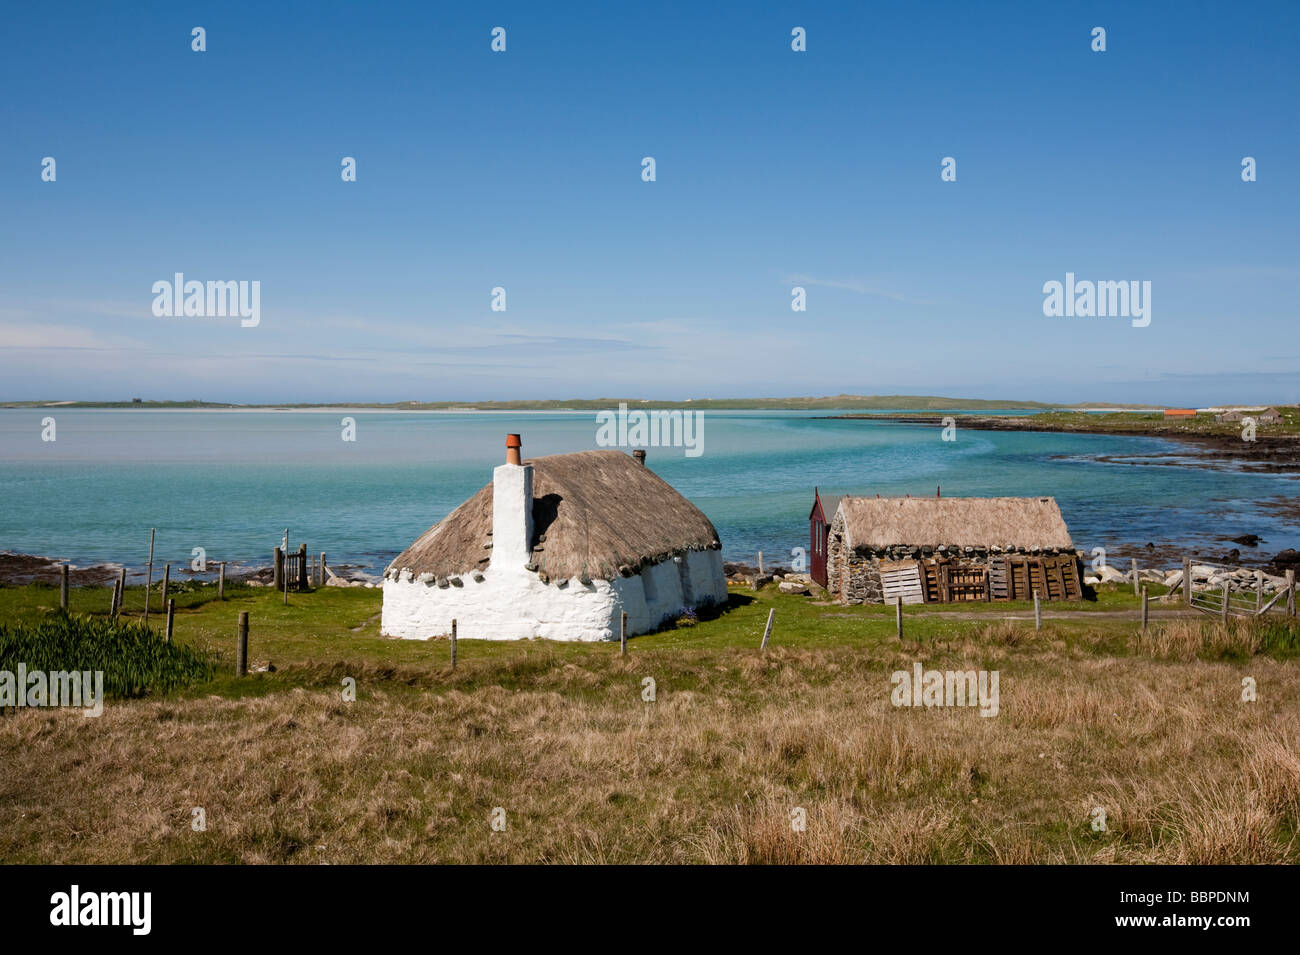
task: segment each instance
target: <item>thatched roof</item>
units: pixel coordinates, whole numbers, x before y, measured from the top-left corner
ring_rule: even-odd
[[[534,458],[523,463],[533,465],[534,525],[532,560],[541,574],[555,580],[586,576],[592,579],[609,579],[690,550],[716,549],[720,546],[716,530],[706,516],[654,472],[618,450],[595,450]],[[494,485],[490,483],[422,535],[390,564],[387,573],[409,570],[415,575],[456,576],[483,569],[489,565]]]
[[[896,546],[921,547],[1008,547],[1024,549],[1073,549],[1073,542],[1054,498],[870,498],[846,497],[841,503],[849,546],[854,549],[873,550]]]

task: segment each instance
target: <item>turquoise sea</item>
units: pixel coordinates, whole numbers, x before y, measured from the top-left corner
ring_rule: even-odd
[[[594,413],[443,413],[127,411],[48,409],[0,411],[0,551],[40,554],[84,565],[114,561],[138,569],[147,559],[150,527],[157,527],[156,564],[188,565],[194,547],[204,547],[208,559],[263,566],[288,527],[292,545],[328,552],[331,564],[354,564],[376,573],[408,543],[490,479],[492,467],[503,459],[506,432],[521,432],[526,456],[596,448],[597,426]],[[1178,452],[1180,445],[1153,438],[958,430],[955,442],[943,442],[938,428],[852,420],[828,420],[803,412],[705,412],[702,455],[688,458],[682,448],[650,448],[648,464],[705,512],[719,529],[726,559],[752,561],[761,549],[769,563],[788,559],[793,547],[808,547],[808,514],[815,484],[833,493],[931,496],[940,485],[944,496],[1047,495],[1056,496],[1078,547],[1118,553],[1145,542],[1216,552],[1235,546],[1218,540],[1249,532],[1264,538],[1259,557],[1300,545],[1300,527],[1277,505],[1300,492],[1295,476],[1216,471],[1191,466],[1142,463],[1143,456]],[[346,414],[356,420],[356,442],[340,439]],[[55,418],[56,441],[42,441],[42,419]],[[1107,463],[1096,458],[1116,454],[1138,463]]]

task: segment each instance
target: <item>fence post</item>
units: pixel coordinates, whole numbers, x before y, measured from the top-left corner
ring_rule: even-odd
[[[114,580],[110,609],[110,617],[115,618],[118,616],[120,604],[120,581]]]
[[[627,612],[622,612],[620,616],[620,655],[625,657],[627,646]]]
[[[1185,605],[1190,607],[1192,602],[1192,562],[1190,557],[1184,555],[1183,562],[1183,601]]]
[[[1143,585],[1141,592],[1141,628],[1144,633],[1148,627],[1149,612],[1148,607],[1148,589]]]
[[[1131,562],[1133,583],[1134,595],[1138,597],[1140,592],[1139,585],[1139,575],[1138,562],[1137,558],[1132,558]]]
[[[1295,582],[1295,569],[1289,569],[1286,571],[1287,589],[1287,612],[1289,616],[1296,617]]]
[[[327,578],[326,561],[326,552],[321,552],[319,562],[319,586],[325,586]]]
[[[151,528],[151,532],[148,565],[145,594],[144,620],[147,624],[150,608],[150,599],[152,580],[152,574],[154,551],[154,545],[156,528]]]
[[[117,592],[117,599],[114,616],[120,615],[124,608],[127,570],[124,565],[120,570]]]
[[[170,644],[172,642],[174,626],[174,599],[169,599],[167,603],[166,626],[165,630],[166,636],[166,642]]]
[[[896,636],[899,641],[903,641],[903,628],[902,597],[900,596],[895,599],[896,619]]]
[[[273,550],[273,587],[278,590],[282,589],[283,585],[284,569],[284,551],[277,545]]]
[[[1040,631],[1042,622],[1041,613],[1041,608],[1039,592],[1035,589],[1033,593],[1035,624],[1035,629]]]
[[[307,590],[309,587],[309,581],[307,563],[307,552],[306,543],[300,545],[299,553],[298,578],[297,586],[299,590]]]
[[[238,620],[238,629],[236,663],[236,677],[243,677],[247,675],[247,657],[249,622],[249,613],[241,610]]]
[[[758,571],[761,576],[764,572],[763,552],[760,549],[758,552]]]
[[[769,614],[760,647],[761,650],[766,649],[772,628],[774,616],[774,608],[769,610]]]
[[[224,591],[226,568],[226,562],[222,561],[219,565],[218,594],[218,599],[224,601]]]
[[[1263,602],[1264,585],[1262,572],[1256,570],[1256,615],[1262,610]]]
[[[451,668],[454,670],[457,664],[457,620],[453,619],[451,623],[450,646],[450,658]]]
[[[65,563],[60,565],[60,606],[63,611],[67,613],[69,602],[69,565]]]
[[[167,601],[167,597],[169,585],[170,569],[170,564],[166,563],[162,583],[161,606],[165,608]]]
[[[1223,592],[1221,612],[1222,621],[1226,624],[1229,614],[1230,580],[1225,577],[1223,583]]]

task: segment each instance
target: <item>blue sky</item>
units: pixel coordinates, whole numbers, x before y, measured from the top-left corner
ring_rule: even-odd
[[[1158,3],[528,4],[226,3],[12,6],[0,42],[6,77],[0,115],[0,399],[196,398],[244,401],[300,401],[909,393],[1072,401],[1300,401],[1300,132],[1298,126],[1300,3]],[[154,317],[152,284],[178,272],[190,279],[261,281],[261,321]],[[1042,285],[1069,272],[1082,279],[1151,281],[1152,320],[1044,317]],[[1259,181],[1241,182],[1241,157],[1256,157]],[[792,286],[807,288],[808,312],[790,311]],[[357,182],[340,181],[341,157],[357,158]],[[807,53],[789,49],[792,27],[807,28]],[[492,27],[507,28],[507,52],[490,51]],[[940,182],[942,157],[957,159],[957,182]],[[641,157],[656,157],[657,182],[641,181]],[[1107,52],[1090,50],[1092,27],[1107,28]],[[190,50],[192,27],[207,29],[207,52]],[[507,289],[507,312],[490,310],[492,287]],[[44,156],[57,159],[57,182],[40,181]]]

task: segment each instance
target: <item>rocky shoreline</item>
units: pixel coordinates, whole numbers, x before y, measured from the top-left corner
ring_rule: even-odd
[[[1287,589],[1288,582],[1284,574],[1277,575],[1245,568],[1226,568],[1193,563],[1190,570],[1192,592],[1221,592],[1226,582],[1230,591],[1243,592],[1253,590],[1258,586],[1260,592],[1269,597]],[[1133,584],[1132,571],[1126,573],[1111,565],[1104,565],[1096,569],[1090,568],[1085,572],[1084,585],[1094,587],[1102,583]],[[1184,569],[1166,570],[1151,568],[1137,571],[1138,582],[1160,584],[1172,589],[1182,583]],[[1296,558],[1300,564],[1300,554],[1290,551]]]
[[[1118,436],[1163,438],[1186,444],[1195,455],[1193,460],[1187,461],[1188,454],[1142,454],[1143,463],[1160,463],[1159,458],[1169,458],[1172,465],[1217,469],[1230,468],[1261,473],[1289,474],[1293,472],[1300,478],[1300,435],[1259,435],[1255,441],[1245,442],[1237,434],[1199,434],[1189,433],[1174,426],[1155,425],[1141,430],[1108,427],[1103,424],[1045,423],[1032,416],[1013,416],[913,414],[845,414],[827,417],[837,420],[871,420],[943,428],[945,417],[956,417],[958,429],[1058,433],[1101,434]],[[1099,460],[1121,459],[1111,454]]]
[[[60,582],[60,568],[64,561],[46,556],[0,552],[0,586],[23,586],[33,583],[56,585]],[[119,578],[123,564],[104,563],[83,567],[70,564],[69,580],[72,587],[110,587]],[[377,583],[357,565],[327,565],[327,586],[374,587]],[[228,568],[226,581],[256,587],[271,586],[273,571],[269,565],[234,569]],[[186,564],[173,564],[173,579],[216,578],[216,563],[209,562],[210,571],[204,572],[194,571]],[[144,584],[144,571],[133,571],[128,568],[128,586]],[[162,563],[155,563],[154,582],[161,580]]]
[[[1224,536],[1202,544],[1157,544],[1153,542],[1121,544],[1107,547],[1107,558],[1120,566],[1127,566],[1130,560],[1136,558],[1142,566],[1180,565],[1184,555],[1196,561],[1261,569],[1273,575],[1284,574],[1287,569],[1300,569],[1300,553],[1288,547],[1269,556],[1267,551],[1252,550],[1262,541],[1255,535],[1248,534],[1231,538]],[[1080,558],[1087,564],[1091,559],[1091,555],[1080,552]]]
[[[1099,423],[1046,423],[1031,416],[849,413],[827,417],[836,420],[866,420],[943,428],[945,417],[956,417],[958,429],[990,431],[1091,434],[1168,439],[1183,444],[1186,450],[1131,455],[1097,455],[1095,461],[1111,463],[1133,463],[1289,475],[1300,478],[1300,435],[1260,435],[1255,442],[1244,442],[1234,434],[1191,434],[1173,425],[1154,424],[1141,430],[1107,426]],[[1110,558],[1122,561],[1137,557],[1143,563],[1180,564],[1184,554],[1205,562],[1256,566],[1275,576],[1296,567],[1295,551],[1287,549],[1272,556],[1254,549],[1264,542],[1255,534],[1209,537],[1197,544],[1173,544],[1137,541],[1110,549]],[[1276,498],[1261,502],[1282,514],[1288,522],[1300,525],[1300,498]]]
[[[62,562],[39,556],[4,552],[0,554],[0,584],[18,586],[37,582],[57,585],[60,581],[60,567]],[[120,565],[103,564],[84,568],[72,566],[69,572],[70,585],[75,587],[108,586],[119,576]]]
[[[793,571],[781,566],[774,566],[761,571],[756,567],[742,563],[724,562],[723,570],[728,583],[732,585],[747,586],[757,591],[771,584],[775,586],[780,593],[799,596],[810,596],[829,600],[827,592],[806,573]]]

